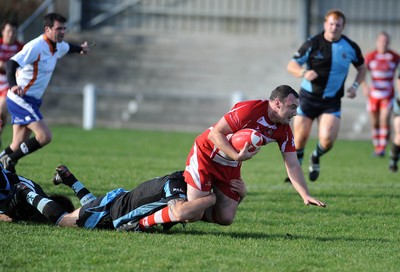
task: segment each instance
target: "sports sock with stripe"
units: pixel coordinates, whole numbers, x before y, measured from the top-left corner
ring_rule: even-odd
[[[20,144],[19,148],[9,155],[12,161],[16,162],[21,158],[27,155],[28,154],[32,153],[42,147],[35,137],[33,137],[25,141]]]
[[[304,148],[301,149],[296,149],[296,152],[298,160],[301,166],[304,158]]]
[[[162,209],[139,220],[139,225],[142,230],[150,228],[158,224],[162,224],[167,223],[176,222],[176,219],[171,211],[168,206]]]
[[[313,157],[318,158],[322,156],[328,152],[332,148],[325,149],[321,146],[319,142],[318,141],[316,148],[313,152],[313,154],[312,152]]]
[[[57,225],[59,221],[67,212],[56,202],[47,198],[43,197],[32,191],[28,190],[24,190],[21,194],[25,194],[25,198],[27,202],[28,203],[34,207],[48,219],[52,223]]]

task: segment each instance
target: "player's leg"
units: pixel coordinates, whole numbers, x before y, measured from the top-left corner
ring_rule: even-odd
[[[234,220],[237,210],[238,204],[239,206],[239,201],[231,198],[225,194],[218,188],[214,185],[213,191],[216,196],[216,203],[205,211],[205,213],[203,217],[203,221],[205,221],[227,226],[233,224]]]
[[[187,184],[187,198],[189,202],[209,195],[212,189],[212,182],[213,178],[212,173],[216,170],[214,165],[207,154],[204,153],[198,148],[196,142],[192,147],[186,162],[186,167],[184,173],[183,172],[184,179]],[[205,210],[204,208],[204,212],[200,212],[200,217],[202,217]]]
[[[313,121],[314,120],[310,118],[300,114],[302,114],[302,113],[300,109],[298,109],[298,115],[295,116],[293,122],[293,130],[296,149],[297,158],[298,158],[300,165],[302,165],[304,157],[304,152],[311,130]],[[290,182],[290,181],[289,177],[285,177],[285,182]]]
[[[379,144],[379,126],[380,128],[379,120],[380,122],[379,113],[380,115],[379,108],[379,100],[371,98],[370,97],[368,101],[367,110],[369,115],[371,128],[371,135],[373,147],[374,149],[373,154],[374,156],[377,152]]]
[[[379,126],[380,128],[379,119],[379,112],[370,112],[371,130],[372,143],[374,148],[373,156],[374,155],[376,155],[378,151],[379,145]]]
[[[11,161],[15,164],[23,157],[34,152],[50,142],[52,137],[51,132],[47,125],[43,120],[39,120],[31,123],[25,126],[16,126],[15,134],[13,135],[13,141],[10,147],[14,152],[8,155]],[[29,139],[30,132],[31,130],[35,135]],[[27,130],[30,130],[28,135]],[[15,135],[15,141],[14,139]]]
[[[79,219],[79,215],[81,208],[79,208],[77,209],[71,213],[69,213],[65,215],[59,220],[58,225],[58,226],[67,227],[78,227],[77,224],[77,220]]]
[[[379,138],[378,151],[377,155],[381,157],[385,156],[387,143],[388,142],[390,135],[390,118],[392,110],[392,104],[391,100],[387,99],[386,99],[381,102],[380,108],[379,121]]]
[[[13,124],[12,129],[13,127],[13,134],[12,143],[7,147],[3,151],[0,155],[0,161],[3,166],[3,168],[8,170],[12,172],[15,172],[15,167],[16,161],[15,161],[10,157],[14,152],[18,150],[21,144],[22,143],[27,139],[28,139],[31,134],[31,132],[27,127],[26,125]]]
[[[400,115],[395,115],[393,119],[393,127],[394,135],[393,142],[391,148],[389,166],[389,170],[393,172],[397,172],[398,170],[398,161],[400,157]]]
[[[318,178],[320,171],[320,157],[327,153],[333,146],[336,139],[338,135],[340,127],[340,122],[339,113],[335,114],[327,114],[325,113],[320,116],[319,121],[319,130],[318,132],[319,140],[316,147],[311,154],[310,158],[309,173],[309,180],[314,181]]]
[[[72,189],[79,200],[82,206],[86,204],[91,202],[97,198],[75,177],[65,165],[58,165],[60,166],[56,167],[56,171],[53,178],[53,182],[55,185],[64,184]]]
[[[193,201],[200,198],[204,197],[210,194],[210,191],[202,191],[197,188],[194,187],[188,184],[187,189],[187,197],[188,201]]]
[[[297,156],[300,164],[302,164],[304,156],[304,150],[308,140],[311,131],[313,120],[310,118],[302,115],[298,115],[294,117],[293,125],[294,131],[294,137],[296,149]]]
[[[47,125],[44,120],[38,120],[40,121],[33,122],[28,125],[28,128],[34,133],[35,137],[35,138],[40,145],[42,147],[46,145],[51,142],[52,138],[52,134],[48,126]]]
[[[145,230],[159,224],[162,224],[168,228],[168,229],[174,225],[168,223],[189,222],[193,222],[197,221],[201,219],[205,210],[215,204],[216,197],[212,192],[207,195],[190,201],[180,198],[172,200],[168,202],[168,206],[163,208],[162,209],[139,220],[139,230]]]

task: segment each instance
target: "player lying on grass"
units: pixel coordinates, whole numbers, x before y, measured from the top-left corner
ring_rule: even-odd
[[[60,203],[52,200],[23,183],[17,184],[9,210],[13,209],[16,204],[28,203],[35,208],[51,222],[59,226],[110,229],[143,231],[158,224],[163,224],[164,229],[168,229],[178,222],[190,222],[200,220],[203,210],[215,204],[215,196],[213,193],[188,203],[186,195],[186,184],[183,179],[182,171],[159,177],[146,181],[130,191],[119,188],[109,192],[105,195],[97,198],[79,181],[75,177],[66,166],[60,165],[56,170],[53,180],[54,185],[65,184],[73,190],[83,206],[71,212],[66,211]],[[235,180],[233,189],[243,197],[247,194],[246,188],[242,180]]]
[[[43,190],[40,185],[31,180],[15,174],[3,169],[0,163],[0,221],[17,221],[22,220],[41,223],[48,222],[47,218],[43,216],[40,212],[31,205],[25,201],[20,201],[18,204],[12,201],[15,194],[17,185],[21,184],[29,188],[33,192],[57,202],[67,212],[71,212],[75,210],[75,208],[71,201],[68,197],[60,195],[52,195],[48,196]]]

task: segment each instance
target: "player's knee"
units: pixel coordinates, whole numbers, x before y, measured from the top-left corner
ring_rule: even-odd
[[[50,134],[44,134],[42,135],[37,135],[36,138],[40,145],[43,146],[49,144],[52,140],[52,135]]]
[[[223,226],[227,226],[231,225],[234,221],[234,218],[217,218],[213,220],[215,221],[214,222],[218,224]]]
[[[234,214],[225,213],[221,214],[219,214],[213,213],[212,218],[214,223],[216,223],[220,225],[227,226],[231,225],[234,221]]]

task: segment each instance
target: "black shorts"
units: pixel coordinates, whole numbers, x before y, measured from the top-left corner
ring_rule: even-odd
[[[341,114],[341,98],[324,98],[318,97],[313,94],[308,92],[301,88],[300,93],[300,104],[297,110],[297,114],[308,117],[312,119],[317,118],[324,113],[332,114],[340,118]]]
[[[84,227],[86,222],[93,213],[94,213],[93,208],[100,206],[102,200],[103,200],[104,196],[102,196],[87,204],[81,207],[81,208],[79,212],[79,217],[76,223],[80,227]],[[100,220],[96,225],[96,228],[103,229],[113,229],[112,221],[110,217],[108,211]],[[106,211],[110,207],[107,205],[103,207],[102,206],[100,210],[96,209],[95,208],[96,212]],[[93,209],[90,212],[89,209]]]

